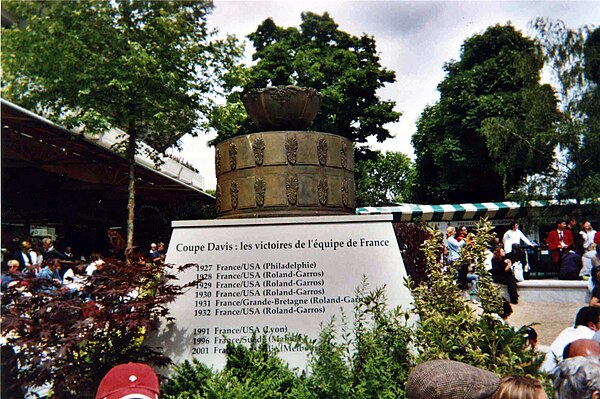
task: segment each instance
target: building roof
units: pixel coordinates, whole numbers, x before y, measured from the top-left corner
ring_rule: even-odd
[[[2,135],[2,167],[20,168],[33,167],[69,178],[81,185],[82,189],[105,189],[118,192],[127,192],[128,166],[125,157],[108,148],[105,140],[89,138],[80,133],[69,130],[3,99],[1,103]],[[146,158],[136,155],[136,195],[148,200],[159,202],[196,201],[206,204],[214,202],[214,198],[201,189],[202,177],[172,159],[165,159],[165,164],[157,168]]]
[[[356,214],[360,215],[367,214],[393,214],[393,221],[411,221],[415,220],[430,221],[444,221],[477,220],[481,218],[496,219],[510,219],[524,217],[527,213],[527,209],[536,208],[561,207],[573,207],[579,205],[583,205],[600,204],[600,198],[596,199],[591,199],[582,201],[578,204],[576,200],[549,201],[505,202],[470,203],[456,204],[429,205],[413,204],[401,204],[397,206],[381,207],[362,207],[356,209]]]

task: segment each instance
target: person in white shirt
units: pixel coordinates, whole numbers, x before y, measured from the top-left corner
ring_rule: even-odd
[[[580,234],[582,237],[582,244],[584,252],[589,250],[589,246],[594,243],[594,240],[596,232],[589,221],[585,221],[582,226],[582,231],[581,229]]]
[[[533,246],[533,243],[519,230],[519,226],[517,222],[511,222],[511,228],[504,234],[503,238],[504,250],[507,254],[511,252],[513,243],[519,245],[521,241],[530,246]]]
[[[592,339],[596,331],[600,331],[600,308],[596,308],[589,306],[580,308],[576,317],[574,326],[564,329],[550,345],[550,352],[546,354],[545,359],[541,367],[541,371],[551,372],[557,364],[562,358],[565,347],[569,344],[579,339]]]

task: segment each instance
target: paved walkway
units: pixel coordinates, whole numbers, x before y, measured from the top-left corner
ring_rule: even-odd
[[[559,333],[565,328],[573,325],[577,311],[582,307],[588,304],[564,303],[551,303],[529,302],[515,305],[511,305],[513,309],[513,314],[508,318],[507,322],[514,327],[520,327],[527,324],[536,323],[540,324],[532,327],[538,332],[538,343],[542,345],[550,345]]]

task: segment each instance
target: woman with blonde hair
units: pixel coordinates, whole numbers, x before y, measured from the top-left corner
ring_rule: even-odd
[[[510,375],[501,379],[500,385],[497,392],[493,395],[491,399],[548,399],[541,383],[537,380],[527,377],[514,375]]]

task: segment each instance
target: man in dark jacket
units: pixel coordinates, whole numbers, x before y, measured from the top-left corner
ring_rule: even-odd
[[[559,278],[562,280],[580,280],[579,274],[582,267],[582,260],[580,255],[574,252],[572,247],[569,247],[568,251],[563,255],[560,267],[560,271]]]

